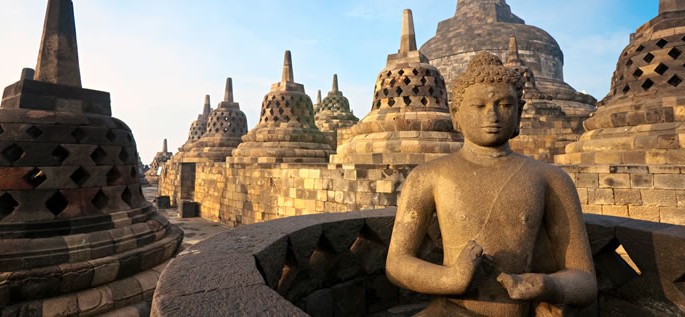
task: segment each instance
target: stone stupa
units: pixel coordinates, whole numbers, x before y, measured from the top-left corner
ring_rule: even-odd
[[[564,81],[563,74],[564,55],[556,40],[545,31],[534,26],[526,25],[524,21],[513,13],[505,0],[458,0],[454,17],[440,22],[434,37],[421,46],[420,51],[439,69],[446,80],[448,88],[452,87],[456,79],[466,68],[468,61],[479,52],[486,51],[498,55],[502,61],[511,61],[512,51],[515,51],[514,65],[525,66],[529,74],[534,74],[536,90],[528,89],[524,98],[527,102],[522,120],[520,136],[511,141],[512,149],[540,160],[553,161],[553,155],[562,153],[565,145],[578,139],[582,131],[581,123],[595,108],[596,101],[592,96],[578,92]],[[517,40],[512,43],[512,36]]]
[[[332,89],[323,100],[319,100],[319,105],[315,112],[315,122],[318,128],[323,132],[329,134],[333,138],[332,147],[336,147],[340,143],[337,141],[337,130],[348,128],[356,124],[359,120],[351,111],[349,101],[338,88],[338,79],[337,74],[334,74],[333,79]],[[321,96],[319,91],[318,99]]]
[[[82,88],[81,81],[72,0],[49,0],[35,76],[26,71],[21,80],[4,89],[0,111],[0,316],[53,316],[98,315],[119,309],[134,310],[144,315],[160,274],[167,262],[177,251],[183,236],[182,231],[167,222],[144,197],[140,187],[136,145],[131,131],[125,123],[111,116],[110,93]]]
[[[685,176],[680,173],[685,163],[685,51],[685,0],[660,0],[658,15],[637,29],[618,59],[608,95],[600,101],[597,111],[583,123],[586,130],[578,142],[567,145],[566,154],[555,156],[557,164],[576,166],[570,170],[576,174],[579,192],[587,191],[587,197],[580,197],[588,206],[584,206],[585,212],[602,213],[685,225]]]
[[[305,93],[304,86],[294,81],[292,62],[290,51],[285,51],[282,79],[280,82],[272,84],[270,92],[265,95],[262,105],[259,124],[242,137],[242,142],[232,153],[232,162],[255,163],[325,163],[332,151],[331,144],[331,137],[321,132],[315,125],[312,102],[309,96]]]
[[[209,113],[205,131],[201,138],[195,141],[190,152],[187,156],[214,161],[224,161],[226,157],[231,155],[232,150],[236,148],[241,141],[241,137],[247,133],[247,121],[246,116],[240,108],[239,103],[234,101],[232,78],[227,78],[225,89],[224,101],[220,102],[216,109]]]
[[[149,166],[148,170],[145,174],[145,178],[149,183],[154,184],[158,183],[159,169],[164,163],[172,158],[172,153],[168,151],[167,140],[168,139],[164,139],[163,144],[162,151],[156,153],[156,154]]]
[[[386,66],[378,75],[374,91],[374,96],[371,111],[358,123],[349,129],[350,138],[338,147],[336,154],[331,157],[331,163],[386,164],[419,164],[455,151],[462,145],[462,137],[454,131],[448,106],[447,93],[444,80],[437,68],[429,64],[425,56],[417,49],[412,14],[408,9],[403,12],[403,21],[399,53],[389,55]]]

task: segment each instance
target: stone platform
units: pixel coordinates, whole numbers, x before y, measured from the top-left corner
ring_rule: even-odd
[[[403,306],[412,302],[421,303],[428,299],[398,288],[387,281],[384,270],[388,244],[394,221],[395,209],[326,214],[288,218],[240,227],[217,235],[181,253],[165,270],[153,299],[152,316],[202,316],[221,315],[356,316],[410,316],[419,306]],[[676,316],[685,313],[684,269],[681,264],[685,261],[685,227],[608,216],[584,215],[600,287],[597,302],[581,311],[564,309],[565,313],[579,313],[583,316]],[[423,258],[441,264],[441,243],[439,229],[434,222],[430,227],[420,254]],[[639,269],[639,275],[615,251],[622,246]]]

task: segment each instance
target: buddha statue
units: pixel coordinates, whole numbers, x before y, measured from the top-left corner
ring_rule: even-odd
[[[483,51],[473,58],[466,71],[455,83],[454,100],[450,110],[453,123],[465,138],[463,147],[454,153],[420,165],[411,172],[403,186],[389,248],[386,266],[387,278],[398,286],[420,293],[437,295],[418,316],[514,316],[545,315],[540,311],[559,312],[561,307],[580,307],[589,305],[596,300],[597,285],[592,258],[578,197],[573,183],[567,174],[555,166],[512,152],[507,141],[517,135],[523,104],[521,97],[524,81],[520,73],[504,66],[499,58]],[[422,259],[417,255],[434,214],[438,222],[442,238],[444,256],[442,266]]]

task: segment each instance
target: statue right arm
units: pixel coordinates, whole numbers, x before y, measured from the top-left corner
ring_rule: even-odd
[[[403,186],[390,243],[386,265],[386,274],[389,280],[395,284],[407,289],[426,294],[455,295],[463,294],[466,290],[479,263],[482,252],[482,248],[473,241],[468,244],[460,255],[456,265],[449,267],[435,264],[422,260],[416,256],[426,235],[427,229],[435,209],[435,202],[433,192],[433,177],[426,175],[426,170],[418,166],[408,177]]]

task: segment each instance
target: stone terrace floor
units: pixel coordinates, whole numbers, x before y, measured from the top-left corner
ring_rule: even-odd
[[[176,208],[171,208],[169,209],[159,209],[159,213],[168,218],[171,223],[176,225],[184,231],[184,237],[182,247],[184,249],[210,237],[216,234],[230,230],[230,228],[217,223],[211,222],[198,217],[194,218],[179,218],[178,213]],[[157,185],[152,185],[143,187],[143,192],[147,200],[152,202],[158,194],[158,190]]]

